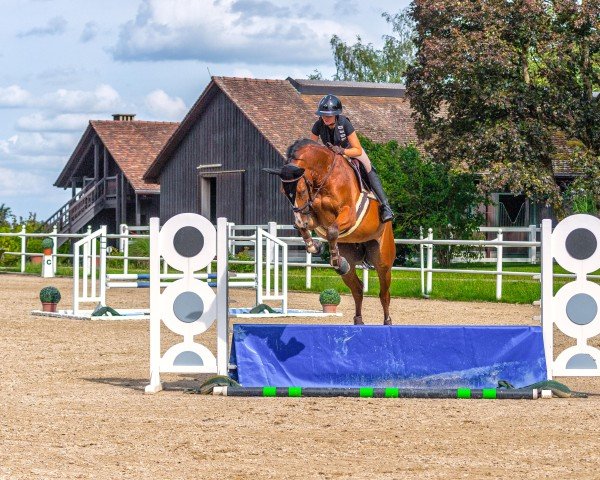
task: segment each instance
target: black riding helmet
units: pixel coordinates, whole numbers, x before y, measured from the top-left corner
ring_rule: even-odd
[[[318,115],[340,115],[342,112],[342,104],[338,97],[328,94],[323,97],[320,101],[316,113]]]

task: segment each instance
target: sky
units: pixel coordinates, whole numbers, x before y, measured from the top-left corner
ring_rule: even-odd
[[[14,215],[26,217],[31,211],[44,221],[70,198],[71,192],[52,186],[91,119],[111,119],[111,113],[135,113],[140,120],[180,121],[207,85],[211,75],[259,78],[305,78],[317,68],[328,79],[335,71],[329,40],[334,33],[347,42],[353,42],[359,34],[363,40],[380,47],[382,35],[391,34],[391,28],[380,15],[384,12],[395,13],[409,4],[409,0],[338,0],[320,3],[304,0],[0,0],[0,204],[10,207]]]

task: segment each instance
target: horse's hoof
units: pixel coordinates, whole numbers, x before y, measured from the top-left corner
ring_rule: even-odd
[[[355,316],[354,319],[354,325],[364,325],[364,323],[362,319],[362,316]]]
[[[388,318],[384,319],[384,325],[391,326],[392,324],[392,319],[390,317],[386,317]]]
[[[338,274],[342,276],[347,274],[350,270],[350,266],[346,259],[342,257],[340,257],[339,263],[339,267],[334,269]]]
[[[323,243],[317,240],[312,240],[312,244],[311,245],[306,247],[307,252],[312,254],[315,255],[321,255],[324,251],[324,247]]]

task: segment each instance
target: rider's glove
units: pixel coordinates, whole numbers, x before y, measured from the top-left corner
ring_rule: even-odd
[[[337,154],[344,155],[345,150],[343,147],[334,145],[328,142],[327,145],[327,147],[335,153]]]

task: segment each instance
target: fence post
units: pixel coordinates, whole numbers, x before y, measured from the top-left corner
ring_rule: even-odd
[[[496,299],[501,301],[502,295],[502,282],[503,258],[503,246],[498,244],[497,249],[497,258],[496,269],[498,273],[496,277]],[[503,236],[502,229],[498,229],[497,239],[498,243],[503,241]]]
[[[274,295],[278,295],[279,277],[279,270],[278,266],[279,260],[279,252],[278,245],[274,242],[267,238],[267,245],[270,245],[271,253],[270,259],[272,263],[273,267],[273,283],[272,287],[273,289]],[[273,222],[268,222],[268,233],[274,237],[277,237],[277,223],[272,221]],[[270,276],[270,264],[267,270]],[[269,296],[271,293],[269,290]]]
[[[88,242],[84,248],[84,261],[87,266],[87,273],[86,278],[90,275],[91,269],[91,265],[90,248],[91,244]],[[92,229],[91,225],[88,225],[87,228],[86,235],[89,236],[92,234]],[[86,250],[87,247],[87,252]],[[87,289],[87,284],[86,287]]]
[[[419,245],[420,259],[420,270],[421,288],[421,292],[422,296],[425,296],[425,274],[424,270],[425,266],[424,257],[424,246],[421,242]],[[421,225],[419,228],[420,233],[419,238],[421,241],[424,239],[423,234],[423,228]]]
[[[53,267],[53,273],[56,274],[57,272],[57,264],[58,260],[57,255],[58,251],[58,247],[57,243],[58,239],[58,230],[57,225],[54,225],[52,231],[51,237],[53,240],[53,251],[52,255]]]
[[[288,288],[288,249],[287,247],[283,249],[282,254],[283,258],[282,259],[281,272],[282,270],[282,290],[281,290],[283,298],[282,303],[282,313],[287,316],[288,308],[288,294],[287,296]]]
[[[107,253],[107,227],[108,226],[104,225],[100,227],[102,232],[99,240],[100,242],[99,266],[100,268],[99,276],[100,288],[100,302],[102,306],[106,306],[106,295],[107,273],[107,261],[106,257]]]
[[[255,236],[255,268],[257,285],[256,292],[256,306],[262,303],[263,294],[262,290],[263,286],[263,264],[262,266],[263,259],[262,236],[261,232],[262,232],[261,228],[257,225]]]
[[[311,283],[312,277],[311,279],[312,269],[311,265],[312,263],[312,254],[306,250],[306,257],[305,264],[306,262],[305,273],[305,283],[306,289],[310,289],[312,281]]]
[[[119,249],[123,254],[123,273],[126,274],[128,273],[128,265],[129,259],[128,261],[129,249],[129,227],[125,224],[120,224],[120,231],[121,235],[125,235],[128,237],[123,238],[122,236],[119,240]]]
[[[369,269],[365,266],[363,266],[362,278],[363,284],[363,293],[367,293],[369,288]]]
[[[227,249],[228,255],[234,256],[236,254],[235,249],[235,241],[230,239],[232,238],[230,237],[235,236],[235,223],[233,222],[228,222],[227,225],[227,239],[228,244],[227,245]]]
[[[432,291],[432,280],[433,258],[433,244],[428,244],[427,247],[428,256],[427,257],[427,278],[426,295],[430,295]],[[428,240],[433,240],[433,231],[430,227],[428,230]]]
[[[537,239],[537,230],[536,225],[530,225],[529,228],[529,241],[534,243]],[[532,246],[531,248],[530,246],[530,263],[535,264],[537,260],[537,248],[536,246]]]
[[[22,225],[21,234],[21,273],[25,272],[26,265],[26,242],[27,238],[26,235],[26,228],[25,224]]]

